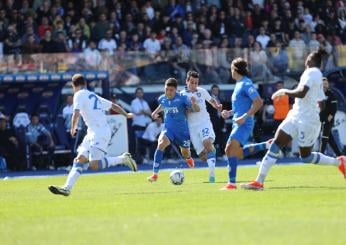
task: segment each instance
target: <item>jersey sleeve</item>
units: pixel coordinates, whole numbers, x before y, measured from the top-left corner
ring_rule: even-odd
[[[244,88],[242,88],[245,93],[252,101],[256,98],[259,97],[259,94],[257,90],[252,83],[245,83],[243,87]]]
[[[212,98],[208,91],[206,89],[202,88],[201,87],[201,92],[203,97],[206,101],[210,101]]]
[[[100,101],[100,108],[105,111],[109,111],[107,110],[111,109],[112,106],[112,102],[106,99],[99,96],[97,96],[99,101]]]
[[[73,111],[78,110],[80,110],[82,106],[82,97],[81,93],[75,93],[74,97],[73,98]]]

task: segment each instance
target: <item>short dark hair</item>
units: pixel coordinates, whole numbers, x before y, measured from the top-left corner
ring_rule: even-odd
[[[172,87],[177,88],[178,84],[178,81],[174,78],[169,78],[165,81],[165,85],[168,87]]]
[[[191,77],[195,78],[199,78],[199,73],[196,71],[191,70],[187,72],[187,80],[191,79],[189,78]]]
[[[211,90],[215,89],[213,88],[218,88],[219,90],[219,86],[216,84],[214,84],[211,86]]]
[[[86,82],[82,74],[75,74],[74,76],[73,74],[72,81],[73,86],[77,87],[78,86],[85,86],[86,84]]]
[[[234,66],[236,72],[243,76],[247,76],[249,73],[247,66],[247,63],[243,58],[239,57],[235,59],[232,62],[231,66]]]
[[[144,92],[143,88],[141,87],[137,87],[135,91],[135,95],[138,91]]]

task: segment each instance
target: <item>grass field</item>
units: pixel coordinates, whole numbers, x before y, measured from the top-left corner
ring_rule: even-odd
[[[240,190],[223,192],[219,190],[226,180],[226,169],[217,169],[217,183],[211,184],[205,182],[207,173],[207,169],[185,170],[185,183],[181,186],[173,186],[168,179],[169,172],[162,172],[158,183],[147,183],[148,172],[135,173],[88,175],[82,176],[70,197],[56,196],[47,191],[48,184],[62,184],[66,176],[58,177],[23,179],[12,179],[0,182],[0,244],[154,244],[333,244],[346,244],[346,221],[343,216],[346,206],[346,183],[336,168],[307,165],[274,166],[262,192],[255,192]],[[256,175],[258,167],[239,168],[239,181],[242,182],[253,179]]]

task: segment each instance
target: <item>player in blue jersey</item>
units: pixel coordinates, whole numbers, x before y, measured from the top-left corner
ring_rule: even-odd
[[[250,145],[245,145],[253,131],[254,123],[253,115],[263,106],[263,101],[258,93],[251,80],[246,76],[248,75],[247,62],[241,58],[237,58],[232,61],[231,70],[232,78],[237,81],[232,96],[232,111],[223,110],[221,114],[225,118],[229,118],[233,112],[233,121],[232,130],[228,139],[225,151],[228,158],[228,175],[229,179],[227,185],[221,190],[236,189],[237,160],[261,150],[265,149],[267,142]]]
[[[165,81],[165,93],[158,98],[159,105],[152,114],[152,118],[156,119],[160,112],[164,111],[164,128],[161,133],[158,140],[158,145],[154,155],[153,170],[153,174],[148,179],[148,181],[153,182],[157,180],[160,166],[163,156],[164,150],[173,142],[179,145],[181,152],[189,167],[194,167],[194,162],[190,155],[190,138],[186,115],[187,110],[199,111],[200,109],[194,97],[189,98],[176,92],[178,83],[176,79],[170,78]]]

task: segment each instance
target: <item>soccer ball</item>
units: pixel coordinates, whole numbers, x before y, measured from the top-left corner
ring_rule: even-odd
[[[175,185],[179,185],[183,184],[184,180],[184,173],[180,170],[175,170],[170,173],[170,179],[172,183],[173,184]]]

